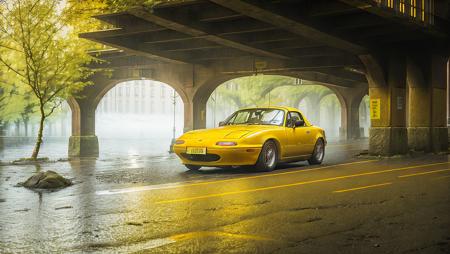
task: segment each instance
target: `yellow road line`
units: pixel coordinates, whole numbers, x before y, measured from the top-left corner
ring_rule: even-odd
[[[237,234],[218,231],[198,231],[194,232],[190,232],[171,236],[169,238],[175,241],[180,241],[198,238],[213,237],[225,237],[239,239],[247,240],[268,241],[274,241],[275,239],[257,235],[243,234]]]
[[[424,172],[411,174],[403,175],[397,177],[402,178],[408,177],[424,175],[428,174],[437,173],[441,172],[450,171],[450,169],[440,169],[442,170],[437,170]]]
[[[370,185],[359,187],[347,189],[333,191],[333,193],[341,193],[346,192],[359,190],[371,188],[382,186],[393,184],[390,182],[386,182],[388,183],[384,183],[378,184]]]
[[[212,181],[208,181],[197,183],[179,185],[176,187],[188,187],[192,186],[205,185],[219,183],[234,181],[241,180],[255,179],[260,178],[276,176],[283,175],[300,173],[313,171],[321,169],[329,168],[359,164],[373,162],[379,160],[367,160],[363,161],[359,161],[347,163],[338,164],[319,167],[307,169],[301,169],[292,171],[277,173],[268,173],[260,175],[244,177],[240,177],[228,179]]]
[[[338,164],[319,167],[307,169],[300,169],[286,172],[276,173],[269,173],[253,176],[239,177],[227,179],[189,183],[190,182],[183,182],[167,184],[163,184],[158,186],[153,185],[137,187],[121,189],[117,189],[104,191],[95,192],[99,195],[111,195],[127,193],[146,191],[154,190],[182,188],[187,187],[199,186],[220,183],[252,179],[268,177],[290,174],[293,174],[307,172],[328,168],[338,167],[373,162],[379,160],[366,160],[364,161],[360,161]]]
[[[372,175],[385,173],[398,171],[416,168],[433,166],[438,165],[449,164],[450,162],[445,162],[441,163],[426,164],[411,166],[391,169],[378,171],[369,172],[349,175],[320,179],[294,183],[288,184],[257,188],[237,191],[226,192],[206,195],[192,197],[175,199],[167,200],[163,200],[155,202],[157,204],[161,204],[178,202],[209,198],[214,197],[218,197],[230,195],[246,193],[262,191],[283,188],[296,186],[309,184],[316,183],[332,181],[341,179],[345,179],[357,177],[362,176]]]

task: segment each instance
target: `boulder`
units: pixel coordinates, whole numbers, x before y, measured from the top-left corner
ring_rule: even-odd
[[[20,184],[24,187],[28,188],[47,189],[52,189],[63,188],[72,185],[72,183],[70,180],[63,177],[57,173],[53,171],[49,170],[49,171],[40,172],[35,174],[29,178],[24,182]]]

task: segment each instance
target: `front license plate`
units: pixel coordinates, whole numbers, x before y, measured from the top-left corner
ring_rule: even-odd
[[[206,155],[206,149],[207,151],[206,147],[187,147],[186,153],[189,154],[197,154]]]

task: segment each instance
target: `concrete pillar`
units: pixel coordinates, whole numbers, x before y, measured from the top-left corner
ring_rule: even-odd
[[[448,146],[448,130],[446,120],[447,114],[446,110],[447,78],[447,58],[435,55],[428,55],[420,57],[409,58],[407,71],[408,91],[408,145],[410,150],[434,152],[446,151]]]
[[[406,122],[406,61],[405,57],[395,54],[395,52],[391,52],[387,55],[376,58],[371,55],[359,56],[366,67],[366,74],[369,84],[369,91],[371,110],[371,127],[369,131],[369,154],[374,155],[384,155],[405,154],[408,150]]]
[[[447,126],[450,126],[450,59],[447,59]],[[448,133],[450,134],[450,132]],[[448,136],[450,137],[450,135]]]
[[[431,150],[434,152],[448,151],[448,131],[446,115],[447,115],[446,109],[447,101],[446,95],[447,93],[446,88],[447,90],[446,78],[447,80],[447,64],[448,58],[436,55],[432,55],[431,58],[431,71],[430,79],[431,109]]]
[[[340,137],[343,140],[357,139],[361,137],[361,130],[359,122],[359,106],[361,102],[362,97],[367,93],[367,89],[354,89],[348,90],[348,88],[335,88],[334,91],[341,105],[341,120]]]
[[[428,64],[423,62],[427,59],[414,59],[409,56],[407,63],[407,73],[408,95],[408,146],[409,150],[420,151],[425,151],[427,152],[431,150],[431,117],[430,112],[431,102],[430,89],[427,83],[426,78],[424,75],[426,70],[422,65],[426,65]]]
[[[346,111],[346,119],[344,119],[346,122],[346,138],[349,139],[357,139],[361,137],[359,121],[359,105],[357,105],[357,101],[353,103],[348,103]]]
[[[97,136],[95,134],[95,107],[89,101],[72,99],[72,101],[68,100],[72,110],[72,134],[69,140],[69,146],[68,151],[69,157],[98,157],[99,153],[99,145]]]
[[[193,125],[193,129],[202,129],[206,128],[206,105],[208,97],[207,99],[203,98],[199,100],[194,100],[192,103],[192,109]]]
[[[192,102],[184,102],[184,125],[183,132],[186,132],[194,129],[193,126],[193,107]]]

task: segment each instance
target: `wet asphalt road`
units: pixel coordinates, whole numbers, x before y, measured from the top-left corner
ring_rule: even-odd
[[[75,185],[60,191],[40,193],[13,186],[37,170],[33,165],[5,165],[0,168],[0,253],[7,253],[256,253],[450,253],[450,171],[448,155],[417,155],[412,157],[383,159],[357,158],[353,156],[368,145],[365,141],[329,145],[323,166],[309,166],[303,162],[281,166],[278,170],[268,173],[255,172],[251,169],[207,169],[196,172],[186,171],[174,156],[149,157],[135,157],[43,163],[38,170],[55,170],[75,181]]]

